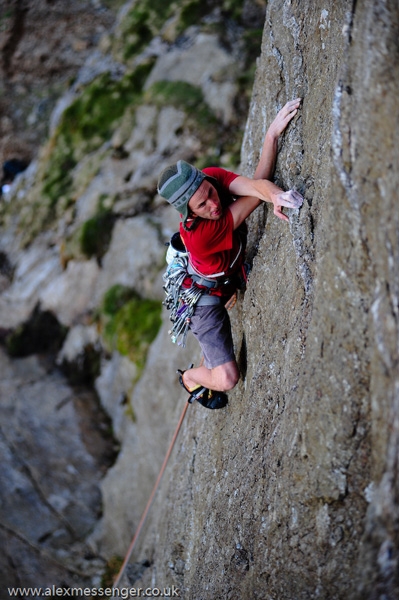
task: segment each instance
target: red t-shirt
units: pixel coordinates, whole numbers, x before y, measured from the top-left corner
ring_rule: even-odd
[[[242,257],[244,249],[241,243],[239,233],[235,231],[233,217],[227,205],[223,206],[224,210],[223,215],[216,221],[208,219],[200,219],[193,231],[186,231],[180,223],[180,233],[190,255],[190,262],[196,271],[204,275],[229,275],[242,265]],[[239,175],[218,167],[203,168],[203,172],[216,179],[219,185],[228,193],[231,182]]]

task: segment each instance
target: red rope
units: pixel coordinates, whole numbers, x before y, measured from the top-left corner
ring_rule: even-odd
[[[143,526],[148,513],[154,498],[168,461],[178,434],[186,413],[189,403],[186,402],[180,417],[175,431],[167,452],[157,479],[154,486],[135,533],[118,574],[114,582],[114,587],[118,587],[124,572],[129,561],[137,539]]]

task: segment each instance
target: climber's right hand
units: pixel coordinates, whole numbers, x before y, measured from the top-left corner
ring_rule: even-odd
[[[272,200],[274,208],[274,215],[283,220],[288,221],[288,217],[282,212],[282,207],[292,208],[296,209],[301,207],[303,202],[303,197],[297,191],[293,190],[288,190],[290,191],[280,193],[273,195]]]

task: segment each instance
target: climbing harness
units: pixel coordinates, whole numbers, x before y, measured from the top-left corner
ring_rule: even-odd
[[[196,306],[201,298],[207,290],[199,287],[195,282],[188,288],[183,288],[183,283],[189,274],[188,270],[189,266],[188,253],[184,246],[179,233],[175,233],[171,238],[166,256],[168,266],[163,276],[166,297],[163,303],[170,312],[170,319],[173,325],[169,332],[172,342],[185,347],[190,321]],[[219,303],[219,299],[215,297],[208,303]]]
[[[232,279],[228,276],[221,280],[220,277],[225,276],[225,272],[205,276],[193,267],[189,259],[189,255],[178,232],[172,236],[169,243],[166,258],[168,266],[163,276],[164,284],[164,290],[166,297],[163,303],[170,312],[170,319],[173,325],[169,332],[172,342],[185,347],[191,319],[195,311],[196,306],[215,305],[221,302],[220,296],[210,294],[211,290],[232,283]],[[242,244],[240,240],[240,248],[230,267],[234,266],[242,250]],[[192,281],[191,287],[184,288],[183,283],[188,276]]]

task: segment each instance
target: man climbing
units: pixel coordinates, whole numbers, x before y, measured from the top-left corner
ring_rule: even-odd
[[[180,235],[189,254],[188,272],[182,287],[194,286],[204,290],[197,304],[189,325],[191,331],[197,337],[203,353],[204,360],[201,366],[180,372],[180,382],[190,395],[189,401],[197,400],[208,408],[221,408],[227,404],[226,391],[232,390],[239,380],[239,371],[235,356],[229,317],[225,305],[237,286],[237,275],[242,272],[245,246],[245,220],[262,201],[271,202],[278,218],[288,221],[288,217],[283,213],[282,208],[300,208],[304,199],[294,190],[284,192],[272,182],[278,147],[278,138],[298,111],[300,98],[287,103],[279,112],[270,126],[266,134],[259,162],[252,179],[215,167],[205,168],[202,172],[183,160],[163,170],[158,180],[158,192],[181,214]]]

